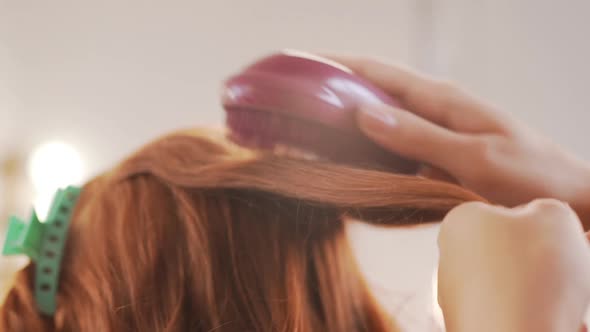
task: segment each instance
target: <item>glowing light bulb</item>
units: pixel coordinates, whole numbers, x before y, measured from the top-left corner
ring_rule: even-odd
[[[29,175],[35,189],[36,197],[34,205],[40,219],[45,219],[49,210],[51,202],[56,190],[71,185],[79,184],[83,180],[84,174],[84,166],[80,153],[73,147],[65,142],[48,142],[41,145],[34,150],[29,161]]]

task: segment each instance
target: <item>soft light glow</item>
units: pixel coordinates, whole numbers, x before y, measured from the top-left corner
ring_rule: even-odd
[[[48,215],[50,209],[54,194],[49,192],[47,193],[37,194],[35,200],[33,204],[35,211],[37,215],[42,222],[44,222]]]
[[[36,197],[34,205],[38,215],[41,220],[46,218],[52,200],[56,190],[71,185],[79,184],[83,180],[84,172],[84,167],[82,159],[77,150],[72,146],[63,142],[48,142],[41,145],[34,150],[29,161],[29,175],[35,189]]]

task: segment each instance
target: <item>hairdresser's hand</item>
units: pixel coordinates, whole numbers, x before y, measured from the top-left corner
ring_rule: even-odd
[[[440,260],[438,279],[439,303],[443,311],[448,332],[481,331],[528,332],[579,331],[585,311],[590,301],[590,247],[576,215],[567,205],[555,200],[545,199],[535,201],[525,206],[510,209],[492,206],[481,203],[466,203],[452,210],[443,221],[439,236]]]
[[[331,56],[332,59],[343,64],[389,93],[399,101],[400,109],[381,105],[366,105],[359,113],[359,124],[363,131],[376,142],[394,152],[426,163],[428,167],[423,171],[423,175],[436,178],[444,175],[495,203],[512,206],[528,202],[533,199],[549,197],[568,202],[590,226],[590,165],[568,153],[563,149],[491,106],[467,94],[454,85],[432,79],[403,68],[364,58],[340,56]]]

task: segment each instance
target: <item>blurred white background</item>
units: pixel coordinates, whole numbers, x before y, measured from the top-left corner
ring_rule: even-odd
[[[223,115],[218,98],[221,80],[258,57],[283,47],[311,51],[331,51],[383,56],[453,80],[517,116],[582,156],[590,159],[590,150],[584,138],[585,124],[590,123],[590,100],[587,96],[590,78],[589,0],[552,1],[546,0],[390,0],[356,1],[349,0],[247,1],[64,1],[0,0],[0,202],[0,218],[15,211],[24,216],[40,191],[29,182],[27,163],[35,148],[47,142],[62,141],[76,149],[81,163],[75,170],[85,179],[111,166],[136,148],[159,135],[178,128],[221,124]],[[436,259],[435,248],[436,229],[383,233],[361,227],[353,227],[352,237],[362,263],[373,282],[397,294],[416,295],[403,303],[410,311],[393,306],[397,313],[410,312],[413,329],[430,324],[421,310],[429,310],[431,278]],[[61,165],[45,168],[43,176],[50,177]],[[12,270],[5,258],[0,266],[5,276]],[[376,256],[381,252],[391,252],[391,257]]]

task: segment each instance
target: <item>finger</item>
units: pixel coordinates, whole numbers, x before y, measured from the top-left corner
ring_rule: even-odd
[[[365,105],[358,114],[358,122],[362,131],[376,143],[391,151],[406,157],[428,163],[444,170],[452,174],[462,171],[462,166],[469,164],[467,160],[469,154],[460,152],[466,147],[470,137],[449,130],[427,121],[409,112],[391,107],[387,105]],[[449,159],[451,155],[455,156]]]
[[[434,123],[453,130],[464,132],[499,132],[504,130],[503,121],[503,116],[489,106],[483,103],[450,84],[435,80],[403,66],[388,64],[382,61],[354,56],[336,55],[328,55],[327,58],[340,63],[350,68],[354,72],[375,84],[396,98],[404,108]]]

